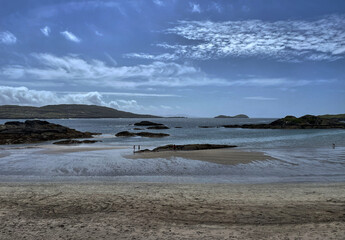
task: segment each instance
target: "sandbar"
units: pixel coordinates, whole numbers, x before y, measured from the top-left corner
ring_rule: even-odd
[[[204,150],[182,151],[171,151],[149,152],[144,152],[127,155],[123,157],[130,159],[144,159],[163,158],[167,159],[176,158],[176,157],[181,158],[193,160],[205,161],[220,164],[229,165],[244,164],[249,163],[255,161],[269,160],[273,160],[274,158],[270,156],[266,155],[262,152],[258,152],[246,151],[236,149],[227,149],[216,149]]]

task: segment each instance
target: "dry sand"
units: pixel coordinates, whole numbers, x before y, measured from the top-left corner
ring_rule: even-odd
[[[168,159],[178,157],[193,160],[197,160],[210,162],[220,164],[231,165],[240,164],[244,164],[249,163],[253,161],[268,160],[275,159],[269,156],[268,156],[261,152],[253,152],[243,151],[236,149],[213,149],[209,150],[205,150],[183,151],[169,151],[151,152],[147,152],[137,153],[130,155],[125,155],[126,158],[131,159],[144,159],[163,158]]]
[[[219,184],[215,185],[191,184],[107,183],[56,183],[36,184],[0,183],[0,239],[129,239],[323,239],[344,239],[345,233],[345,183],[311,184],[259,184],[255,185]]]

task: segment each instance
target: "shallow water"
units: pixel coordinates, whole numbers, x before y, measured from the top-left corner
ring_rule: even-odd
[[[116,138],[114,134],[124,130],[134,131],[132,124],[143,119],[80,119],[48,120],[57,123],[83,131],[100,132],[104,134],[98,138],[104,142],[91,145],[89,147],[102,147],[125,146],[123,150],[105,150],[52,154],[43,153],[41,147],[48,143],[10,146],[0,146],[1,153],[0,164],[0,181],[92,181],[97,180],[106,181],[181,182],[215,183],[240,182],[279,182],[310,181],[345,181],[345,130],[330,129],[324,130],[275,130],[235,129],[217,128],[217,126],[228,124],[259,123],[270,122],[274,119],[170,119],[151,119],[153,121],[165,124],[171,128],[167,130],[149,130],[153,132],[163,132],[170,133],[170,137],[160,139],[140,138]],[[124,158],[123,155],[132,154],[132,146],[140,144],[142,149],[155,147],[166,144],[187,144],[189,143],[203,143],[234,144],[244,151],[262,151],[278,160],[256,161],[248,164],[228,165],[222,165],[206,162],[178,158],[172,159],[140,159],[132,160]],[[214,128],[198,128],[202,125],[215,126]],[[336,143],[336,148],[332,150],[332,143]],[[0,120],[1,124],[9,120]],[[81,144],[81,148],[87,146]]]

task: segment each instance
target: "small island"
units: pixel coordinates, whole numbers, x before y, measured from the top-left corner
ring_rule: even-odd
[[[249,118],[247,115],[243,114],[240,114],[233,116],[219,115],[213,118]]]
[[[287,116],[283,118],[274,121],[268,124],[254,124],[232,125],[225,125],[222,127],[229,128],[239,128],[262,129],[329,129],[334,128],[341,129],[345,129],[345,123],[341,122],[336,119],[329,119],[311,115],[306,115],[299,118],[292,116]]]

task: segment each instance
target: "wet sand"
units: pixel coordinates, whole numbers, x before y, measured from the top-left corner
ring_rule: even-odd
[[[5,157],[10,155],[11,154],[5,153],[0,153],[0,158]]]
[[[125,149],[130,149],[130,147],[126,146],[102,147],[104,146],[86,146],[82,144],[80,145],[74,146],[76,145],[61,145],[57,146],[53,145],[46,145],[38,147],[43,149],[43,150],[36,153],[43,154],[48,154],[71,153],[78,152],[97,151],[106,150]]]
[[[235,184],[161,184],[139,183],[56,183],[36,184],[0,183],[0,239],[138,239],[342,239],[345,235],[345,183],[317,184],[249,184],[245,185]]]
[[[177,157],[186,159],[195,160],[205,161],[220,164],[229,165],[244,164],[249,163],[255,161],[270,160],[275,159],[261,152],[253,152],[243,151],[236,149],[212,149],[210,150],[205,150],[183,151],[169,151],[151,152],[147,152],[137,153],[129,155],[125,155],[124,157],[130,159],[144,159],[163,158],[168,159]]]

